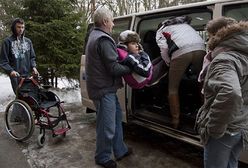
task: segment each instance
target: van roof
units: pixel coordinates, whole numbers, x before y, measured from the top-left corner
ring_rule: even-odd
[[[198,2],[186,4],[181,5],[177,6],[173,6],[167,7],[156,9],[140,12],[130,14],[122,16],[115,17],[114,19],[123,18],[133,16],[138,16],[145,15],[167,11],[182,9],[192,7],[202,6],[214,4],[219,3],[232,2],[236,2],[234,3],[238,2],[247,1],[245,0],[237,0],[239,1],[235,0],[212,0],[210,1]]]

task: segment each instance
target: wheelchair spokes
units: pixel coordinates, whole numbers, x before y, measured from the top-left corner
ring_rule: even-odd
[[[28,104],[21,100],[15,99],[17,100],[12,101],[7,107],[5,113],[5,118],[6,128],[9,134],[15,139],[19,141],[23,141],[29,138],[33,133],[34,129],[34,125],[33,114],[31,109]]]

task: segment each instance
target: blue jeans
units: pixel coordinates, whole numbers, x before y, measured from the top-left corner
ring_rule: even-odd
[[[109,94],[105,94],[100,100],[93,101],[96,107],[97,112],[96,127],[96,148],[95,159],[96,163],[104,163],[110,160],[111,158],[112,150],[115,157],[118,158],[124,155],[128,150],[126,145],[123,140],[122,119],[122,112],[116,93],[107,93]]]
[[[207,168],[238,168],[238,162],[239,156],[243,147],[242,137],[241,133],[237,133],[239,134],[233,135],[225,134],[224,136],[218,139],[217,139],[210,137],[205,147],[204,148],[204,167]]]

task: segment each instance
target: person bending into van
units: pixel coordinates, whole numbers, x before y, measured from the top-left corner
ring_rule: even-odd
[[[126,31],[121,32],[119,36],[119,42],[117,46],[117,50],[119,55],[120,63],[124,65],[126,65],[133,70],[132,74],[125,75],[124,78],[128,85],[136,89],[142,88],[148,83],[151,78],[152,74],[152,64],[150,59],[148,55],[144,52],[140,43],[140,39],[139,35],[135,32],[130,30],[126,30]]]
[[[178,16],[180,17],[175,17],[164,21],[159,25],[156,34],[156,40],[158,45],[160,49],[161,55],[164,60],[169,67],[169,99],[170,111],[172,118],[172,126],[177,129],[180,121],[180,107],[179,96],[178,92],[181,79],[187,68],[191,64],[192,64],[196,73],[199,74],[202,64],[205,53],[205,48],[204,41],[196,31],[190,26],[191,18],[187,16]]]
[[[116,168],[117,166],[116,162],[111,159],[112,152],[117,161],[131,154],[133,149],[127,147],[123,140],[122,119],[122,110],[116,93],[123,85],[121,76],[132,73],[129,67],[119,63],[118,58],[117,47],[113,39],[110,34],[114,25],[112,12],[104,7],[100,7],[94,12],[93,19],[95,28],[91,32],[89,36],[86,48],[86,85],[89,98],[92,100],[96,108],[97,113],[96,126],[96,147],[95,160],[96,164],[100,165],[106,168]]]
[[[31,72],[36,75],[38,75],[38,72],[36,68],[35,54],[32,43],[30,39],[26,37],[24,37],[25,25],[24,20],[20,18],[16,18],[11,25],[12,35],[4,40],[2,44],[0,56],[0,66],[5,72],[5,73],[9,75],[11,82],[12,88],[15,94],[18,84],[18,77],[21,75],[30,75]]]
[[[242,149],[248,149],[248,70],[248,50],[247,46],[248,42],[248,22],[238,22],[231,18],[221,17],[210,21],[207,25],[207,31],[209,36],[208,47],[211,52],[210,63],[208,66],[204,81],[204,103],[198,112],[196,123],[197,128],[204,146],[204,168],[238,168],[238,160]]]

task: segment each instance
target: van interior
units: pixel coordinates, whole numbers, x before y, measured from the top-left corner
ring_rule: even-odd
[[[153,123],[157,123],[157,124],[171,127],[171,120],[170,109],[168,99],[168,72],[158,83],[152,86],[146,87],[142,89],[132,89],[132,106],[133,116],[146,120]],[[185,132],[195,135],[197,134],[194,129],[196,115],[203,101],[203,98],[201,94],[201,84],[197,80],[198,76],[194,70],[194,66],[189,65],[181,81],[179,90],[180,104],[180,124],[178,129]],[[160,55],[160,50],[157,45],[155,37],[156,35],[156,31],[150,30],[144,34],[142,44],[145,52],[147,52],[152,61]]]
[[[141,89],[132,89],[131,100],[131,112],[128,112],[128,116],[132,121],[136,121],[136,119],[146,124],[155,125],[160,128],[171,129],[174,131],[171,124],[171,120],[170,109],[168,99],[168,73],[155,85]],[[201,6],[196,6],[180,10],[175,10],[164,12],[160,12],[152,14],[144,14],[136,17],[135,31],[141,36],[141,44],[152,60],[160,57],[160,51],[155,39],[157,27],[161,22],[171,17],[186,15],[192,18],[191,25],[200,35],[206,43],[207,39],[207,35],[205,29],[206,25],[213,17],[213,5],[205,5]],[[188,133],[195,137],[197,134],[194,128],[196,115],[203,102],[203,95],[201,94],[202,84],[197,81],[198,75],[194,70],[194,66],[189,65],[181,81],[179,89],[180,107],[180,122],[179,127],[175,132]],[[246,14],[248,3],[227,5],[223,6],[223,15],[235,18],[238,20],[247,20]],[[129,28],[131,24],[131,17],[115,20],[115,24],[114,39],[117,39],[120,32]]]

